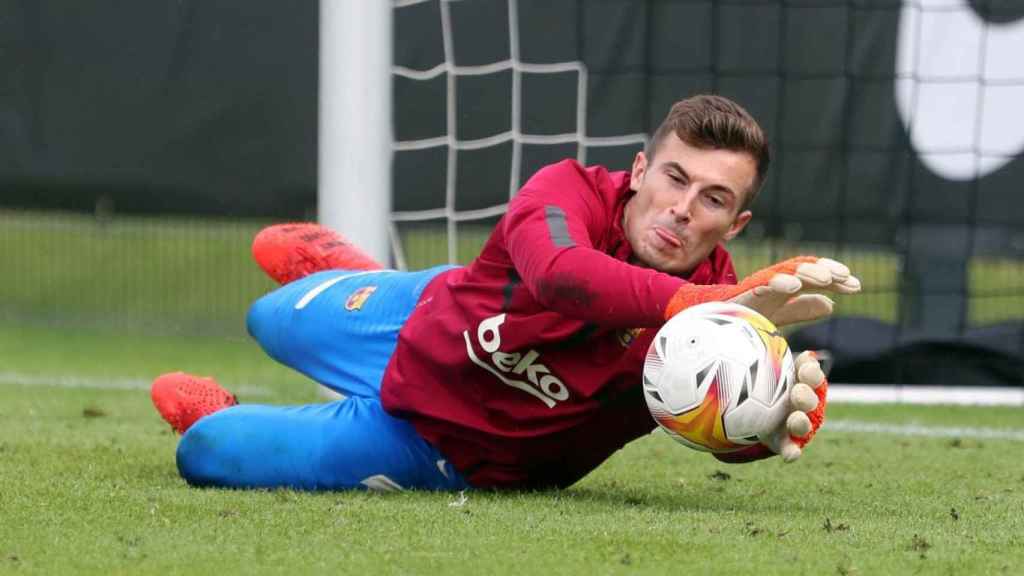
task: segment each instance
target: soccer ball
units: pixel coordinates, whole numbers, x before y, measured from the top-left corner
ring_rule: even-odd
[[[698,450],[722,453],[734,451],[759,442],[758,434],[768,434],[783,422],[789,411],[788,392],[793,384],[794,370],[793,359],[786,340],[769,320],[754,310],[738,304],[722,302],[712,302],[691,307],[670,319],[658,332],[648,350],[643,371],[644,396],[654,420],[673,438],[685,445]]]

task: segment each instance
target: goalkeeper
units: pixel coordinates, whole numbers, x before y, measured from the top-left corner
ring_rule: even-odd
[[[749,209],[765,177],[770,155],[764,132],[743,108],[726,98],[703,95],[677,102],[628,172],[613,172],[567,160],[541,169],[521,188],[479,255],[466,267],[443,266],[408,274],[382,268],[335,233],[313,224],[277,225],[260,232],[253,244],[254,259],[283,286],[255,302],[248,315],[248,330],[270,356],[346,396],[344,400],[296,407],[240,404],[212,379],[177,372],[156,378],[151,395],[160,414],[183,436],[176,451],[179,471],[190,484],[236,487],[287,487],[310,490],[381,489],[549,488],[572,485],[627,443],[656,427],[642,396],[641,375],[646,350],[658,327],[684,308],[707,301],[734,301],[754,308],[780,326],[830,315],[833,302],[821,292],[858,292],[860,283],[840,262],[809,257],[789,259],[738,282],[725,243],[740,233],[752,216]],[[739,463],[777,454],[794,461],[822,421],[827,386],[817,361],[807,352],[796,359],[797,381],[790,394],[792,413],[785,424],[748,449],[715,457]]]

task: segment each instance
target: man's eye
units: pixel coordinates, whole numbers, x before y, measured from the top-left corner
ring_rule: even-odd
[[[669,177],[675,182],[680,184],[684,184],[685,180],[680,176],[676,174],[669,174]]]

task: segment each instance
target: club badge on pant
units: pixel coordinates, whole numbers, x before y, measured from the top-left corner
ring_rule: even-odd
[[[365,303],[377,288],[376,286],[365,286],[357,290],[350,295],[345,304],[345,309],[349,311],[359,311],[363,307]]]

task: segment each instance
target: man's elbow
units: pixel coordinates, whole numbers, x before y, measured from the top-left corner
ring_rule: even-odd
[[[540,303],[547,308],[558,311],[583,310],[591,308],[597,295],[590,286],[590,280],[583,274],[566,271],[553,271],[537,279],[535,296]]]

